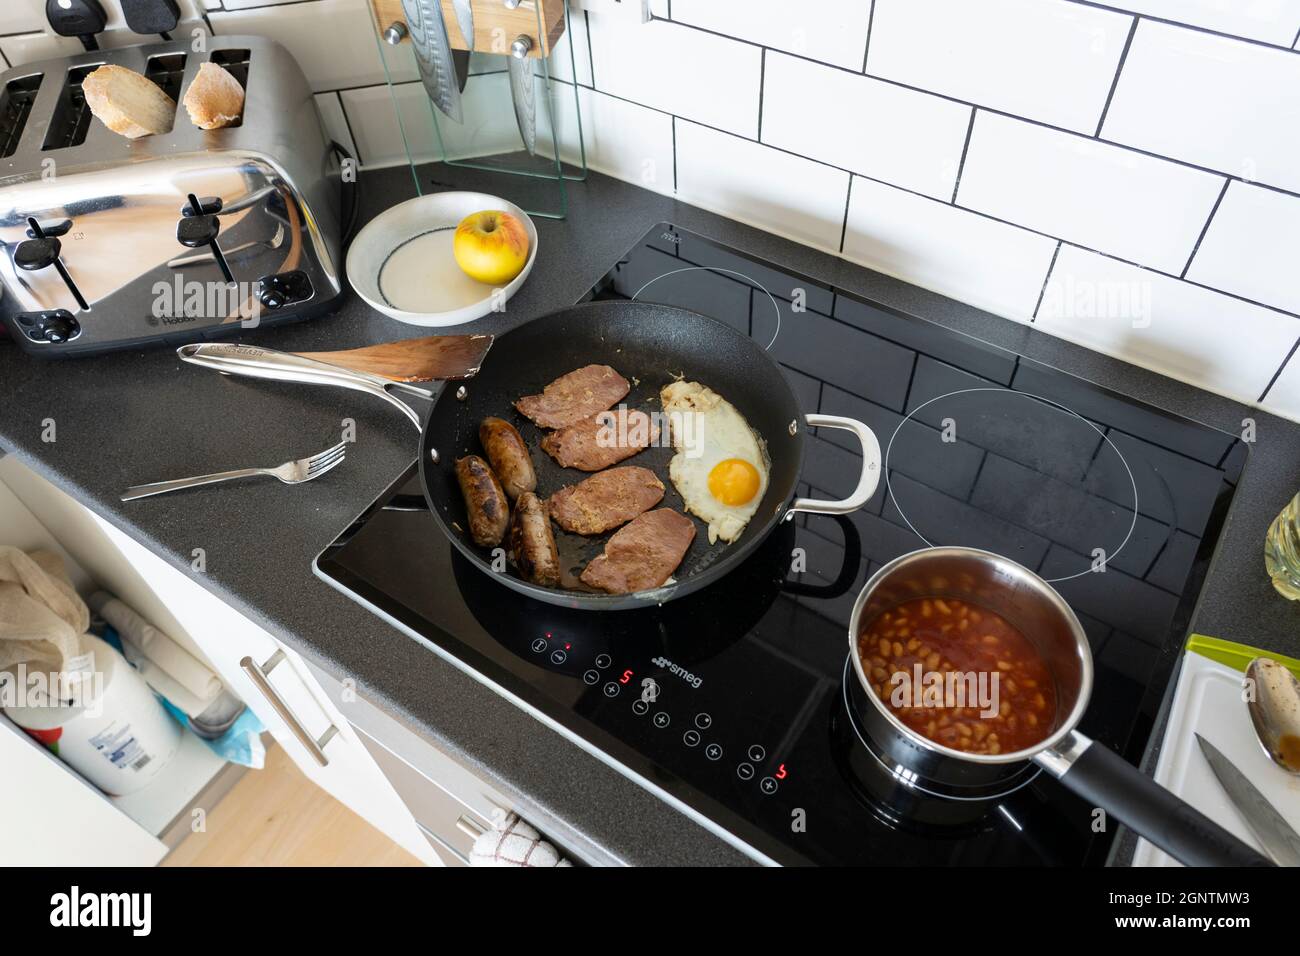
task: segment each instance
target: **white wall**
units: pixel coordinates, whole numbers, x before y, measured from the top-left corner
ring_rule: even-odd
[[[657,19],[647,26],[624,14],[632,0],[570,0],[574,27],[554,58],[557,76],[578,83],[590,166],[834,253],[1071,340],[1300,421],[1300,38],[1300,0],[800,0],[651,0]],[[435,155],[422,94],[407,49],[379,51],[367,0],[181,0],[194,24],[217,33],[261,33],[284,42],[305,66],[330,130],[371,166],[405,161],[401,132],[384,82],[388,66],[417,153]],[[43,0],[7,0],[0,15],[0,52],[13,63],[80,46],[41,33]],[[556,130],[571,149],[575,136],[570,87],[559,87]],[[493,98],[505,137],[511,136],[509,106]],[[471,80],[487,95],[499,76]]]

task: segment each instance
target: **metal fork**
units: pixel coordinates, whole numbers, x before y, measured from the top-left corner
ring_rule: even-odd
[[[321,476],[342,462],[345,457],[347,442],[340,442],[331,448],[309,457],[291,461],[272,468],[248,468],[224,472],[137,485],[129,488],[122,494],[121,500],[126,501],[173,491],[235,479],[256,476],[272,476],[287,484],[295,484],[310,481]]]

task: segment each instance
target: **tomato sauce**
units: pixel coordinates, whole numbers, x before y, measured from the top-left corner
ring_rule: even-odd
[[[923,598],[906,602],[877,617],[859,636],[858,653],[872,690],[901,722],[917,733],[943,746],[973,754],[995,755],[1029,748],[1047,738],[1056,725],[1057,696],[1049,666],[1031,642],[999,614],[955,598]]]

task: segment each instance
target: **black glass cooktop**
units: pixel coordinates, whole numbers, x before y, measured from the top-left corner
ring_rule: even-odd
[[[539,603],[511,591],[462,559],[419,505],[421,491],[413,466],[316,561],[322,577],[758,859],[783,863],[980,864],[1101,864],[1114,833],[1092,833],[1090,808],[1056,783],[1027,769],[1011,792],[986,801],[953,801],[918,793],[885,771],[863,740],[846,704],[847,624],[856,594],[871,573],[897,555],[931,544],[971,544],[1007,555],[1050,579],[1083,621],[1096,660],[1096,684],[1082,731],[1137,762],[1149,735],[1247,453],[1239,439],[934,324],[852,295],[662,222],[616,263],[586,299],[637,299],[680,305],[725,321],[763,343],[783,368],[805,410],[858,418],[875,431],[885,455],[885,479],[864,509],[845,519],[806,514],[783,524],[742,566],[705,591],[654,608],[593,614]],[[799,494],[834,500],[853,490],[863,464],[851,433],[827,430],[810,435]]]

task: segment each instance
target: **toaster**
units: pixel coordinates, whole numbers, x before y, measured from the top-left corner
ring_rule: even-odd
[[[164,343],[177,345],[238,334],[244,329],[305,318],[332,308],[342,291],[340,260],[341,151],[325,133],[307,81],[292,56],[278,43],[259,37],[210,36],[198,53],[188,40],[85,53],[23,65],[0,75],[0,319],[23,350],[46,357],[76,356]],[[103,63],[129,68],[152,80],[178,104],[170,131],[130,140],[92,117],[80,84]],[[207,131],[194,126],[180,101],[204,60],[229,70],[246,90],[243,113],[236,125]]]

